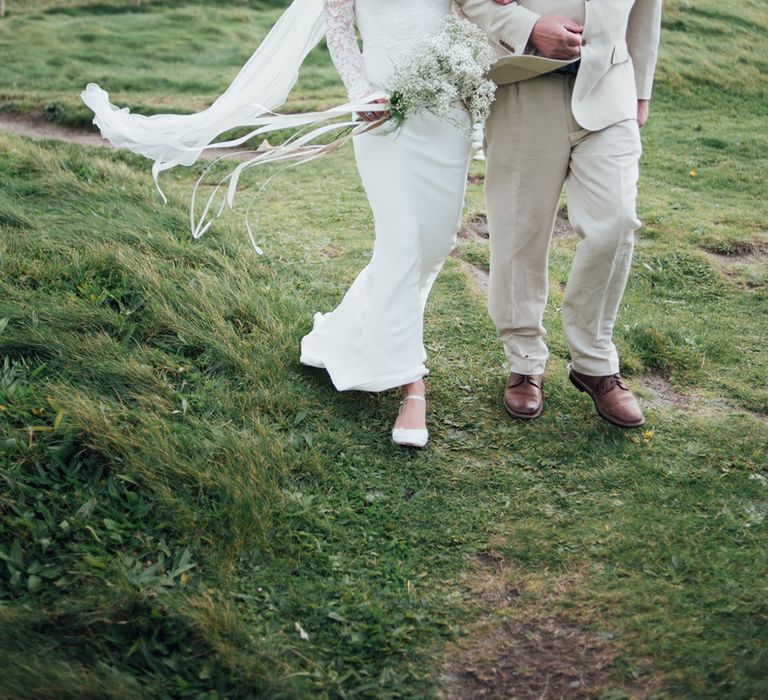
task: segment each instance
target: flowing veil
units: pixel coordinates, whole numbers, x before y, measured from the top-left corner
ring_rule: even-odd
[[[295,0],[282,15],[224,93],[208,108],[190,115],[160,114],[149,117],[132,113],[126,108],[120,109],[110,103],[108,93],[95,83],[88,84],[80,97],[95,114],[93,122],[101,131],[102,135],[118,147],[127,148],[154,161],[152,171],[156,183],[160,172],[178,165],[193,165],[205,148],[238,145],[254,134],[270,130],[271,121],[278,116],[272,112],[283,104],[297,79],[299,69],[308,53],[318,44],[325,32],[325,19],[322,0]],[[263,127],[247,137],[225,142],[213,143],[217,137],[234,127],[257,126]],[[310,121],[293,119],[304,124]]]
[[[262,152],[246,152],[250,157],[233,168],[214,188],[199,216],[195,211],[195,200],[201,181],[209,172],[210,166],[195,184],[190,209],[191,229],[194,239],[202,236],[227,207],[232,208],[239,177],[247,169],[261,164],[288,161],[306,162],[334,151],[353,136],[379,124],[355,121],[354,111],[383,111],[386,107],[371,102],[384,93],[375,93],[354,103],[348,103],[319,112],[281,115],[274,111],[285,102],[298,77],[298,72],[306,56],[324,36],[326,26],[323,0],[294,0],[281,16],[223,94],[208,108],[190,115],[164,114],[149,116],[133,114],[126,108],[118,108],[110,103],[108,93],[95,83],[88,84],[80,97],[95,114],[93,121],[104,137],[118,147],[129,149],[152,160],[152,174],[160,195],[166,200],[158,182],[159,173],[179,165],[193,165],[205,149],[237,147],[253,137],[284,129],[296,129],[296,134],[285,143]],[[215,141],[218,137],[236,127],[252,127],[245,136],[225,141]],[[345,135],[330,144],[318,145],[312,141],[345,129]],[[258,253],[262,252],[256,243],[246,215],[245,223],[252,245]],[[217,210],[213,208],[220,191],[225,186],[225,194]]]
[[[202,151],[223,133],[235,127],[253,125],[255,119],[279,107],[284,102],[297,79],[299,69],[309,51],[318,44],[325,31],[325,21],[322,0],[294,0],[277,22],[223,94],[208,108],[191,115],[161,114],[148,117],[129,113],[128,108],[120,109],[109,103],[109,94],[95,84],[89,84],[81,95],[84,102],[95,114],[94,121],[104,136],[117,146],[128,148],[155,161],[156,172],[180,165],[192,165]]]

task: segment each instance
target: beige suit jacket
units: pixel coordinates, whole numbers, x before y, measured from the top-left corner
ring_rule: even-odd
[[[598,130],[625,119],[635,118],[637,113],[636,99],[650,99],[660,34],[662,0],[572,0],[576,4],[583,3],[584,28],[580,67],[573,90],[572,111],[577,122],[586,129]],[[551,10],[556,3],[561,10],[564,3],[550,0],[521,0],[505,6],[496,4],[493,0],[455,0],[460,10],[471,20],[485,30],[499,58],[530,54],[529,38],[535,23],[543,14],[562,14]]]

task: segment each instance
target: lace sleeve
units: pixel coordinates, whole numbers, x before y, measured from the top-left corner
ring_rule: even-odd
[[[327,42],[330,54],[336,68],[345,85],[350,100],[354,101],[369,95],[373,90],[367,79],[362,56],[357,41],[354,25],[354,0],[324,0],[324,7],[327,19]]]

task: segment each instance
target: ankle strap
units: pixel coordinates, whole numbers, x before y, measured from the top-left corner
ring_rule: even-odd
[[[424,402],[426,402],[426,401],[425,397],[417,395],[410,395],[403,398],[403,401],[410,400],[416,400]]]

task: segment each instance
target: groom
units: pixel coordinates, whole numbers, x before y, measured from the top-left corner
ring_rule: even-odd
[[[486,196],[489,222],[491,262],[489,308],[511,369],[503,400],[507,412],[515,418],[534,419],[543,411],[542,378],[548,354],[542,324],[548,289],[547,261],[550,242],[563,184],[567,187],[569,220],[580,238],[562,303],[563,324],[571,355],[569,381],[592,398],[600,417],[623,428],[639,427],[645,422],[640,406],[619,375],[619,359],[611,334],[630,268],[634,234],[640,225],[635,209],[641,143],[638,128],[646,121],[658,46],[662,0],[456,0],[464,14],[486,31],[500,59],[490,75],[500,84],[486,129]]]

